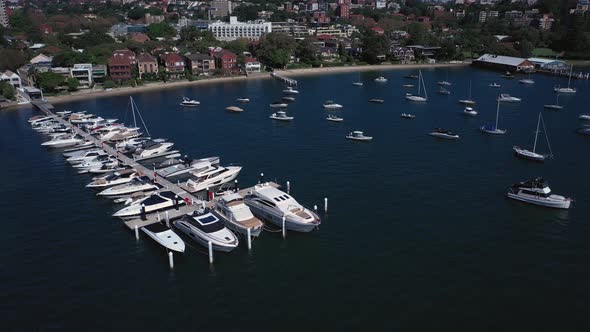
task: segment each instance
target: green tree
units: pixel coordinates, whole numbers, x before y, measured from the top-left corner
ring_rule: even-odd
[[[408,43],[412,45],[425,45],[427,41],[428,35],[428,33],[425,26],[422,24],[418,22],[413,22],[408,25],[407,30],[407,31],[410,35],[410,39],[409,39]]]
[[[64,77],[59,74],[51,72],[46,72],[37,74],[37,81],[40,88],[44,91],[51,91],[49,92],[55,91],[57,87],[64,83]]]
[[[290,58],[294,51],[296,46],[295,41],[292,37],[282,33],[273,33],[275,32],[264,35],[260,40],[259,48],[257,51],[257,55],[262,62],[274,68],[283,68],[289,62]]]
[[[262,8],[256,5],[250,5],[242,4],[231,10],[232,11],[232,15],[237,17],[239,21],[250,21],[258,19],[258,12],[262,10]]]
[[[246,39],[240,38],[226,43],[225,48],[226,48],[233,52],[237,54],[241,54],[244,52],[248,51],[248,40]]]
[[[116,85],[114,81],[110,80],[106,80],[103,84],[103,88],[106,89],[111,89],[115,87]]]
[[[389,42],[385,35],[377,34],[371,30],[368,30],[363,36],[362,40],[363,50],[363,59],[370,64],[375,64],[380,62],[378,56],[385,55],[388,53],[389,46]]]
[[[3,81],[0,81],[0,92],[4,98],[5,98],[9,100],[14,100],[15,98],[15,91],[14,87],[7,82]]]
[[[295,55],[299,60],[301,62],[308,64],[318,64],[317,50],[317,46],[313,44],[313,40],[309,38],[299,41],[295,50]]]
[[[27,59],[20,51],[12,49],[4,49],[0,48],[0,69],[4,70],[8,69],[13,71],[27,63]]]
[[[172,26],[165,22],[160,22],[162,23],[158,23],[150,24],[148,27],[148,31],[147,33],[150,38],[155,39],[159,37],[167,38],[176,35],[176,31]]]
[[[145,14],[145,9],[141,7],[137,7],[133,8],[127,12],[127,17],[131,19],[136,20],[143,18]]]
[[[68,78],[67,81],[68,90],[71,91],[76,91],[78,88],[80,84],[78,79],[71,77],[73,78]]]

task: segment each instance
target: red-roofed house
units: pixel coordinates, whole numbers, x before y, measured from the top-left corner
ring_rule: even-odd
[[[158,72],[158,66],[157,59],[153,56],[147,53],[142,53],[137,56],[137,61],[139,72],[140,79],[142,78],[147,74],[150,76],[157,76]]]
[[[377,34],[383,35],[385,31],[384,30],[383,28],[379,27],[372,27],[371,30]]]
[[[171,78],[180,78],[185,76],[185,71],[186,63],[184,58],[178,54],[174,53],[167,53],[160,55],[160,60],[164,67],[165,71],[169,76]]]
[[[211,54],[214,58],[216,63],[216,68],[221,69],[224,74],[228,74],[237,73],[239,70],[237,63],[237,55],[227,50],[223,49],[216,52],[212,50]]]
[[[249,57],[245,59],[244,64],[244,68],[246,72],[246,74],[253,73],[257,73],[261,72],[261,64],[257,59]]]
[[[131,51],[127,49],[123,49],[119,50],[115,50],[112,55],[108,62],[109,76],[114,80],[122,81],[123,80],[128,80],[133,78],[133,70],[135,66],[136,60],[135,54]]]
[[[147,34],[138,32],[132,32],[130,35],[130,40],[132,40],[139,43],[143,43],[150,40],[149,36]]]

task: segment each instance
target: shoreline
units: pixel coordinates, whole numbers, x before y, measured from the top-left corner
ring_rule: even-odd
[[[47,101],[53,104],[58,104],[91,99],[117,96],[128,95],[165,89],[169,89],[210,84],[242,81],[249,80],[268,79],[272,78],[269,72],[265,72],[251,76],[240,76],[209,78],[192,81],[184,80],[180,81],[148,83],[141,86],[115,88],[109,91],[103,90],[82,90],[68,95],[52,96],[46,97]],[[335,67],[307,68],[284,70],[276,70],[277,73],[284,75],[288,77],[333,74],[356,72],[411,69],[457,67],[461,67],[471,65],[468,63],[440,63],[436,64],[396,64],[374,65],[360,65]],[[11,105],[3,109],[18,108],[26,105]]]

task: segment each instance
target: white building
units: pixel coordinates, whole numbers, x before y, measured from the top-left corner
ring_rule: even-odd
[[[6,10],[4,0],[0,0],[0,25],[2,25],[4,27],[9,27],[9,22],[8,17],[6,13]]]
[[[7,70],[0,75],[0,81],[5,81],[12,85],[15,89],[17,88],[21,88],[22,84],[20,77],[15,73],[9,70]]]
[[[70,71],[71,78],[77,78],[81,87],[90,87],[93,81],[92,78],[93,67],[92,64],[74,64]]]
[[[264,34],[272,32],[272,26],[270,22],[259,21],[249,22],[238,22],[237,17],[231,15],[229,23],[223,22],[215,22],[208,25],[208,30],[211,31],[217,40],[226,41],[236,40],[240,38],[253,39],[258,39]]]
[[[245,60],[245,69],[246,73],[257,73],[261,72],[262,66],[260,62],[254,59],[250,58]]]

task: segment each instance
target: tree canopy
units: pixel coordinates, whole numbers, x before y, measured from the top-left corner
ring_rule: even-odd
[[[257,53],[260,60],[266,64],[276,68],[283,68],[290,61],[290,57],[295,49],[295,42],[293,38],[285,34],[272,32],[263,36],[260,40],[260,44]]]

